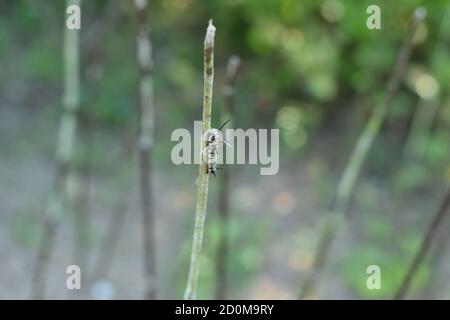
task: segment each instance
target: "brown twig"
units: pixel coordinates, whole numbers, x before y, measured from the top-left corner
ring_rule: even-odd
[[[117,250],[120,238],[123,232],[128,206],[128,195],[123,193],[124,189],[128,190],[131,189],[131,185],[128,179],[126,184],[122,183],[114,198],[115,198],[109,222],[103,239],[97,254],[91,278],[90,285],[101,279],[106,279],[113,264],[114,255]],[[120,140],[120,149],[118,162],[126,165],[130,163],[133,154],[129,149],[133,142],[134,138],[132,134],[130,134],[130,130],[125,130]],[[124,170],[124,168],[115,168],[119,170]]]
[[[112,263],[117,246],[119,238],[122,232],[122,228],[124,223],[125,215],[127,208],[127,203],[125,198],[120,196],[119,195],[120,199],[114,207],[111,217],[108,230],[100,248],[94,268],[92,279],[94,281],[106,278],[112,265]]]
[[[218,209],[221,227],[221,234],[218,247],[216,259],[216,274],[217,278],[216,295],[216,299],[221,300],[226,299],[227,285],[227,277],[228,271],[227,267],[228,261],[228,235],[229,213],[229,198],[231,173],[228,169],[223,171],[219,184],[219,190]],[[226,75],[225,84],[223,88],[223,93],[225,102],[224,106],[224,110],[222,118],[223,123],[229,119],[232,119],[234,114],[235,94],[235,88],[236,80],[240,64],[240,58],[237,56],[231,56],[228,61]]]
[[[84,143],[86,147],[86,156],[82,168],[72,170],[68,178],[68,184],[72,186],[72,192],[70,201],[73,205],[74,231],[74,245],[73,262],[79,266],[82,271],[87,270],[89,254],[89,248],[91,233],[89,221],[90,213],[90,190],[92,167],[92,161],[90,153],[92,152],[93,145],[92,138],[92,123],[88,116],[79,118],[81,132],[79,136],[80,144]],[[80,296],[84,291],[76,290],[71,291],[72,296]],[[88,283],[85,271],[82,278],[82,288]]]
[[[154,225],[154,208],[152,188],[152,172],[151,168],[154,137],[154,118],[153,73],[152,47],[150,39],[150,27],[148,21],[147,13],[148,5],[147,0],[135,0],[135,5],[137,13],[137,57],[140,73],[140,135],[138,143],[140,170],[140,177],[141,203],[143,218],[144,252],[145,288],[145,299],[155,299],[157,294],[155,282],[156,278],[155,228]]]
[[[450,188],[449,188],[438,210],[425,234],[423,238],[420,246],[401,284],[394,298],[398,300],[404,298],[419,267],[425,258],[432,244],[438,233],[438,229],[445,217],[448,212],[450,212]]]

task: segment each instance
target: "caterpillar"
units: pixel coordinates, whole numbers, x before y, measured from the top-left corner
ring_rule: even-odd
[[[213,128],[205,132],[205,137],[204,141],[206,141],[205,149],[203,154],[204,160],[206,164],[206,174],[213,174],[216,178],[216,171],[223,168],[217,168],[218,150],[221,144],[224,143],[231,148],[231,145],[223,138],[221,130],[231,119],[228,119],[225,123],[221,125],[219,129]]]

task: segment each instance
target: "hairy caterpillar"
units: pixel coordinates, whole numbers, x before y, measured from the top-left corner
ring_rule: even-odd
[[[230,147],[232,146],[222,137],[221,129],[231,120],[227,120],[224,124],[221,125],[219,129],[213,128],[205,132],[205,138],[206,144],[203,156],[206,164],[206,174],[213,174],[215,178],[217,169],[222,169],[217,167],[218,152],[219,146],[223,143]]]

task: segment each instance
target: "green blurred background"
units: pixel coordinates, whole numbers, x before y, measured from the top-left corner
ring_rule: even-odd
[[[229,278],[229,297],[252,299],[297,299],[303,277],[309,270],[322,219],[334,196],[336,186],[354,145],[375,106],[385,92],[386,83],[413,11],[422,4],[429,12],[414,38],[415,46],[402,84],[389,108],[387,119],[371,150],[352,199],[348,222],[339,236],[316,298],[388,298],[393,295],[450,180],[450,26],[449,1],[273,0],[151,0],[149,12],[155,63],[154,70],[156,115],[155,174],[154,180],[157,214],[158,286],[161,298],[181,299],[187,277],[194,215],[197,167],[172,165],[170,133],[180,127],[192,129],[194,120],[200,120],[203,83],[202,43],[208,19],[213,18],[216,30],[213,125],[220,124],[219,111],[224,104],[221,92],[228,58],[235,53],[243,60],[237,83],[234,128],[280,128],[280,172],[274,176],[260,176],[258,166],[225,166],[232,173]],[[85,280],[78,298],[141,298],[143,289],[141,218],[139,210],[138,165],[135,145],[138,123],[138,72],[135,50],[136,21],[132,1],[84,1],[82,6],[80,131],[77,138],[75,168],[79,178],[73,180],[84,193],[79,208],[88,214],[89,224],[85,234],[86,274],[93,270],[115,211],[123,213],[113,260],[101,286],[90,290],[93,279]],[[65,12],[65,1],[0,0],[0,258],[0,298],[29,298],[32,262],[41,234],[41,221],[52,180],[57,128],[62,109],[62,47]],[[450,252],[448,235],[443,234],[416,278],[412,295],[419,298],[450,298]],[[214,264],[221,225],[217,215],[217,187],[219,177],[211,181],[199,298],[213,298],[216,279]],[[49,297],[61,299],[72,297],[65,288],[65,266],[74,263],[73,219],[69,216],[61,225],[49,280]],[[382,290],[366,289],[366,266],[378,264],[382,271]],[[366,8],[371,4],[380,5],[382,30],[368,30]],[[411,128],[415,118],[431,119],[430,126],[423,125],[417,133]]]

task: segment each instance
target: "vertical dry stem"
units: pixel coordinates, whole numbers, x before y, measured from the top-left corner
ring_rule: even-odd
[[[152,74],[153,70],[152,47],[150,40],[150,27],[148,22],[147,13],[148,5],[147,0],[135,0],[135,5],[137,12],[137,57],[140,74],[140,89],[139,93],[140,115],[140,135],[138,143],[140,168],[140,179],[141,203],[143,219],[144,253],[144,277],[145,291],[144,295],[146,299],[155,299],[157,295],[155,281],[156,265],[154,215],[154,209],[151,179],[152,175],[151,165],[154,136],[154,106],[153,79]]]
[[[439,209],[433,219],[431,224],[424,235],[420,246],[407,272],[406,273],[405,277],[394,298],[397,299],[403,299],[405,296],[411,284],[413,278],[429,250],[434,240],[437,236],[439,227],[444,219],[450,208],[450,188],[449,188]]]
[[[221,231],[216,260],[216,274],[217,278],[216,297],[218,300],[222,300],[226,298],[227,286],[227,275],[228,271],[227,267],[228,261],[228,235],[229,213],[229,200],[231,172],[228,170],[223,170],[219,184],[219,191],[218,208],[221,227]],[[225,84],[223,88],[223,93],[225,102],[224,106],[224,110],[221,123],[233,118],[234,114],[235,94],[235,85],[239,67],[240,65],[240,58],[237,56],[231,56],[228,61],[226,75]]]
[[[54,180],[52,188],[45,212],[44,219],[43,233],[35,262],[32,279],[32,292],[31,294],[33,299],[45,299],[47,277],[51,256],[55,243],[56,231],[59,221],[67,209],[66,202],[66,182],[73,156],[77,126],[77,112],[79,108],[79,93],[80,89],[79,72],[79,30],[70,30],[64,26],[64,46],[63,50],[64,58],[64,84],[63,113],[60,123],[57,146],[56,159],[56,166],[54,176]],[[81,0],[68,0],[65,6],[74,5],[81,6]]]
[[[216,29],[210,19],[204,42],[204,91],[203,100],[202,133],[202,141],[200,149],[200,155],[201,163],[199,167],[198,190],[195,217],[193,241],[190,266],[187,284],[184,296],[186,300],[196,299],[197,285],[200,270],[200,264],[203,241],[204,227],[206,212],[209,180],[209,176],[206,172],[206,164],[203,158],[203,151],[206,145],[203,134],[211,128],[211,121],[212,101],[213,89],[214,67],[214,39]]]

